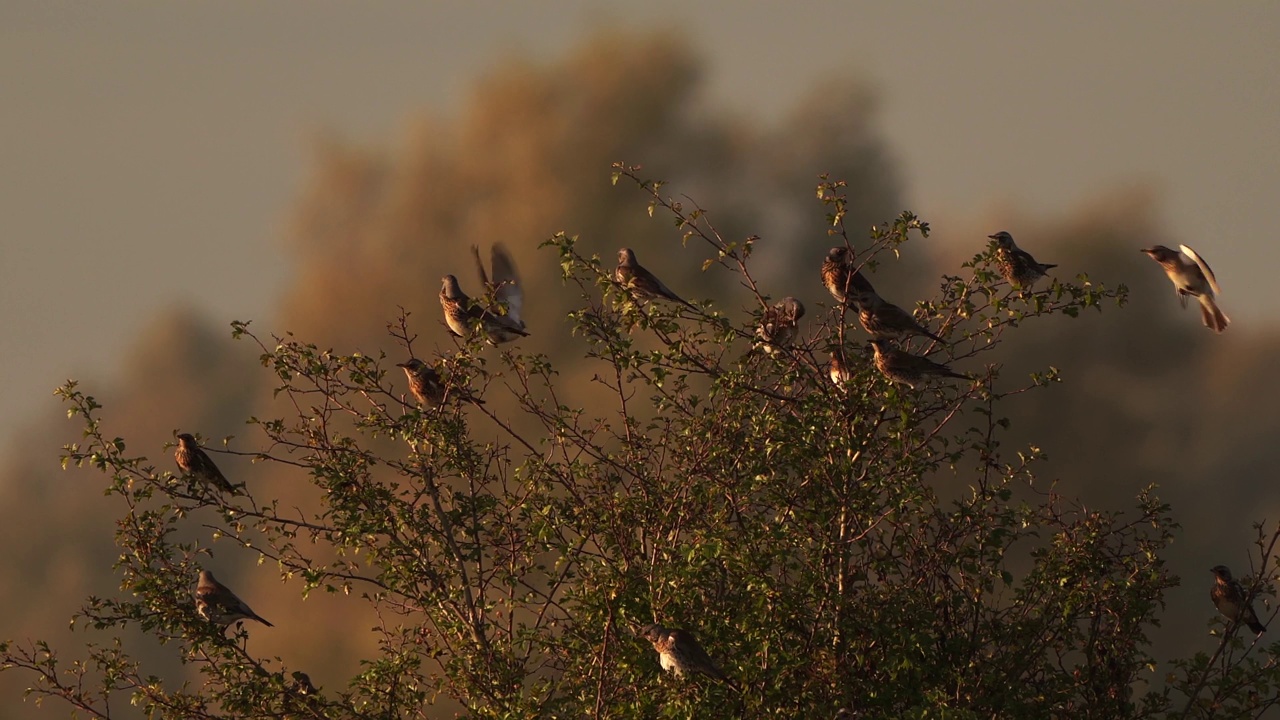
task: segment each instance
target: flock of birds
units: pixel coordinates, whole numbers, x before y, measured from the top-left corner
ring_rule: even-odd
[[[970,379],[943,364],[894,346],[916,335],[944,345],[946,341],[916,320],[913,314],[883,299],[856,266],[853,251],[844,246],[831,248],[821,267],[823,286],[839,304],[857,312],[858,320],[871,339],[876,369],[888,380],[913,387],[931,377]],[[480,303],[464,294],[455,275],[445,275],[439,297],[447,327],[456,336],[467,338],[478,332],[493,346],[529,336],[521,316],[523,307],[522,287],[511,257],[502,245],[496,243],[491,250],[491,273],[487,273],[478,248],[472,247],[482,286],[493,304]],[[1220,334],[1230,322],[1215,302],[1220,289],[1209,265],[1193,250],[1183,244],[1178,252],[1159,245],[1141,250],[1162,266],[1185,309],[1188,296],[1198,300],[1205,325]],[[651,624],[639,632],[658,652],[662,669],[680,676],[700,673],[737,687],[689,631]],[[196,592],[196,609],[200,616],[221,626],[248,619],[272,626],[208,571],[201,571]],[[1014,289],[1029,290],[1056,265],[1041,263],[1016,245],[1010,233],[1001,231],[988,237],[994,241],[997,271]],[[765,310],[755,332],[763,351],[773,354],[792,346],[806,309],[798,299],[789,296]],[[632,249],[621,248],[613,280],[639,301],[667,300],[697,310],[638,262]],[[445,403],[450,392],[455,399],[483,405],[481,398],[447,384],[435,368],[416,358],[397,365],[404,369],[411,394],[421,406],[436,407]],[[1229,620],[1245,624],[1257,634],[1264,631],[1243,587],[1223,565],[1212,568],[1215,579],[1210,596],[1216,608]],[[242,486],[231,484],[190,434],[180,434],[174,460],[185,473],[224,493],[239,494]],[[853,376],[836,349],[829,365],[830,380],[841,386]],[[314,691],[304,673],[294,673],[295,687],[304,694]]]

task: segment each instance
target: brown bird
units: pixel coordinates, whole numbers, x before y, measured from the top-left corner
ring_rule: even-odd
[[[309,677],[306,673],[299,671],[293,671],[291,676],[294,681],[291,687],[292,691],[303,696],[316,694],[317,690]]]
[[[851,380],[853,375],[843,358],[843,354],[841,350],[837,348],[832,348],[828,368],[829,377],[832,383],[841,388]]]
[[[857,294],[853,300],[859,311],[859,319],[862,326],[873,338],[904,339],[914,335],[920,335],[945,344],[945,340],[931,332],[914,319],[912,314],[872,293],[868,294]]]
[[[1230,571],[1225,565],[1218,565],[1210,569],[1215,577],[1215,582],[1210,592],[1210,596],[1215,606],[1222,615],[1233,622],[1243,622],[1254,634],[1262,634],[1267,628],[1260,622],[1251,604],[1246,604],[1246,592],[1238,581],[1233,579]]]
[[[175,451],[175,460],[180,469],[184,472],[206,484],[233,495],[239,494],[238,488],[230,483],[211,459],[202,449],[191,434],[184,433],[177,435],[178,445]]]
[[[412,358],[408,361],[396,365],[403,369],[408,380],[410,390],[419,405],[426,407],[436,407],[444,403],[446,398],[446,386],[438,371],[417,358]],[[461,388],[456,388],[455,397],[478,404],[484,404],[482,400],[476,398]]]
[[[447,325],[452,333],[460,337],[470,337],[473,325],[478,321],[487,341],[494,345],[512,341],[519,337],[528,336],[523,323],[516,317],[501,314],[483,307],[476,303],[462,291],[455,276],[447,275],[442,278],[443,285],[439,297]]]
[[[632,250],[625,247],[620,249],[618,254],[619,262],[615,270],[614,278],[617,283],[629,289],[634,297],[645,300],[656,299],[667,299],[684,305],[696,311],[697,308],[674,293],[649,271],[638,263]]]
[[[1192,249],[1185,245],[1180,245],[1181,254],[1161,245],[1140,250],[1159,263],[1175,286],[1175,291],[1185,309],[1187,296],[1196,297],[1201,305],[1202,317],[1204,324],[1220,334],[1229,324],[1230,320],[1219,308],[1216,303],[1216,297],[1221,291],[1212,271],[1206,262]]]
[[[878,370],[891,382],[905,384],[913,388],[918,384],[926,380],[928,376],[937,376],[964,379],[971,379],[969,376],[957,373],[947,366],[933,361],[927,358],[911,354],[893,347],[887,339],[875,339],[871,341],[874,351],[874,361]]]
[[[255,620],[269,627],[274,627],[271,623],[259,616],[228,588],[217,581],[210,571],[201,570],[195,595],[197,612],[205,619],[223,626],[245,619]]]
[[[1019,289],[1029,289],[1051,269],[1058,265],[1039,263],[1028,253],[1018,248],[1010,234],[1004,230],[987,237],[996,241],[997,269],[1007,282]]]
[[[760,324],[756,329],[756,335],[760,340],[759,346],[768,354],[773,354],[791,346],[798,332],[798,321],[805,315],[805,306],[795,297],[787,297],[764,311]]]
[[[701,673],[724,682],[736,690],[736,685],[707,653],[691,633],[682,629],[669,629],[657,624],[652,624],[642,630],[641,635],[652,643],[655,649],[659,654],[660,664],[663,670],[673,672],[679,677],[694,673]]]
[[[853,267],[853,258],[849,248],[840,246],[830,248],[821,268],[821,275],[824,286],[835,300],[843,304],[849,302],[849,295],[874,295],[875,291],[870,282],[858,271]]]

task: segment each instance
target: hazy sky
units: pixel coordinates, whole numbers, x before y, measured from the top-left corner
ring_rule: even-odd
[[[1266,269],[1280,262],[1280,3],[1114,2],[808,2],[661,1],[391,3],[272,2],[90,3],[0,0],[0,367],[7,377],[0,395],[0,444],[35,411],[53,406],[52,389],[68,376],[108,379],[139,329],[165,305],[191,304],[222,323],[235,319],[270,321],[269,311],[288,275],[278,243],[281,223],[307,172],[310,139],[327,128],[369,145],[397,143],[408,118],[425,111],[448,117],[458,109],[474,80],[505,57],[552,59],[596,27],[680,28],[705,59],[709,103],[749,122],[772,122],[814,83],[845,72],[870,79],[882,92],[881,128],[904,170],[910,208],[935,223],[974,216],[997,205],[1056,215],[1118,186],[1146,181],[1158,188],[1171,237],[1203,252],[1226,287],[1223,302],[1237,333],[1280,319]]]

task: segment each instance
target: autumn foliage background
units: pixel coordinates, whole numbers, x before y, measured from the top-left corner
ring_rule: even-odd
[[[292,209],[285,238],[295,277],[273,316],[251,319],[261,333],[289,331],[322,347],[404,358],[386,332],[402,308],[410,314],[422,356],[453,347],[438,317],[439,276],[451,271],[473,287],[469,246],[505,242],[522,272],[530,337],[518,343],[520,351],[544,353],[557,364],[561,403],[599,413],[608,407],[565,317],[579,301],[564,285],[555,255],[538,245],[560,230],[579,238],[579,251],[609,259],[620,246],[633,246],[642,261],[686,297],[713,298],[724,312],[752,307],[731,279],[700,270],[704,249],[680,244],[680,234],[666,218],[649,216],[642,193],[609,183],[610,163],[625,158],[711,211],[724,237],[761,236],[754,262],[758,279],[774,296],[795,295],[813,311],[825,298],[816,271],[831,240],[814,190],[820,173],[848,180],[848,228],[868,228],[906,210],[892,152],[875,133],[876,94],[855,82],[819,87],[776,128],[753,127],[699,108],[698,60],[683,43],[656,36],[601,36],[550,66],[500,66],[475,92],[459,118],[424,118],[406,134],[370,148],[331,138],[316,145],[312,176]],[[1161,626],[1152,631],[1157,656],[1213,650],[1208,568],[1220,562],[1247,573],[1255,522],[1272,522],[1280,493],[1269,480],[1280,383],[1268,370],[1278,342],[1273,334],[1240,326],[1217,338],[1180,310],[1162,273],[1136,249],[1154,244],[1197,243],[1162,226],[1157,192],[1129,187],[1111,189],[1067,217],[1038,218],[1012,213],[969,220],[929,216],[933,233],[905,247],[901,261],[884,263],[874,278],[904,307],[935,292],[938,280],[985,247],[987,234],[1016,225],[1018,241],[1065,278],[1086,271],[1098,281],[1129,286],[1129,304],[1081,321],[1056,316],[1011,335],[997,358],[1009,378],[1055,365],[1066,382],[1006,401],[1013,425],[1005,447],[1038,446],[1047,457],[1037,474],[1089,507],[1123,508],[1152,483],[1181,525],[1164,558],[1182,584],[1169,592]],[[25,450],[0,471],[0,537],[9,559],[0,569],[0,637],[45,637],[70,648],[80,639],[65,626],[85,597],[114,591],[112,524],[96,473],[58,468],[55,448],[78,431],[51,399],[48,417],[31,423]],[[233,448],[252,443],[246,417],[278,414],[256,347],[230,338],[229,321],[178,310],[156,319],[137,340],[123,376],[90,391],[107,406],[110,432],[127,436],[133,450],[168,468],[173,430],[198,431],[207,439],[234,435]],[[375,650],[371,614],[318,592],[302,603],[251,553],[228,546],[216,549],[218,576],[278,627],[251,633],[255,652],[303,659],[317,686],[340,684]],[[226,475],[285,505],[315,503],[312,489],[286,467],[216,455]],[[1,719],[41,716],[14,701],[25,678],[0,674]],[[164,662],[170,651],[142,642],[143,654]]]

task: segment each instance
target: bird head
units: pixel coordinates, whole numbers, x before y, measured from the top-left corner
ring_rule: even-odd
[[[1011,234],[1006,231],[1000,231],[987,237],[995,241],[1000,248],[1010,249],[1014,247],[1014,243]]]
[[[1230,583],[1232,579],[1231,571],[1224,565],[1218,565],[1211,568],[1211,571],[1220,582],[1226,583]]]
[[[850,260],[849,253],[849,248],[842,246],[831,247],[826,257],[827,261],[840,264],[846,263]]]
[[[857,309],[861,310],[865,308],[874,308],[877,302],[883,302],[881,298],[873,291],[868,291],[864,290],[851,293],[848,298],[849,302],[853,304]]]
[[[420,359],[412,358],[404,363],[397,363],[397,367],[402,368],[410,372],[418,372],[424,367],[424,363]]]
[[[181,447],[188,449],[198,447],[195,439],[190,433],[181,433],[176,436]]]
[[[664,637],[668,633],[667,629],[660,625],[655,623],[644,627],[640,632],[640,636],[652,642],[656,642]]]
[[[634,253],[631,248],[623,247],[618,252],[618,256],[619,264],[624,265],[632,265],[636,264],[636,261]]]
[[[780,304],[788,317],[793,321],[798,320],[804,316],[806,310],[802,302],[793,297],[787,297],[782,300]]]
[[[1178,253],[1162,245],[1156,245],[1149,248],[1145,248],[1140,251],[1146,254],[1154,260],[1163,264],[1175,260],[1177,257]]]
[[[217,584],[217,582],[212,572],[202,569],[199,575],[199,585],[208,586]]]
[[[441,294],[448,299],[453,300],[461,300],[466,298],[460,287],[456,277],[452,275],[447,275],[442,278],[442,289]]]
[[[885,338],[875,338],[870,341],[870,344],[877,353],[890,349],[892,346],[889,340]]]

